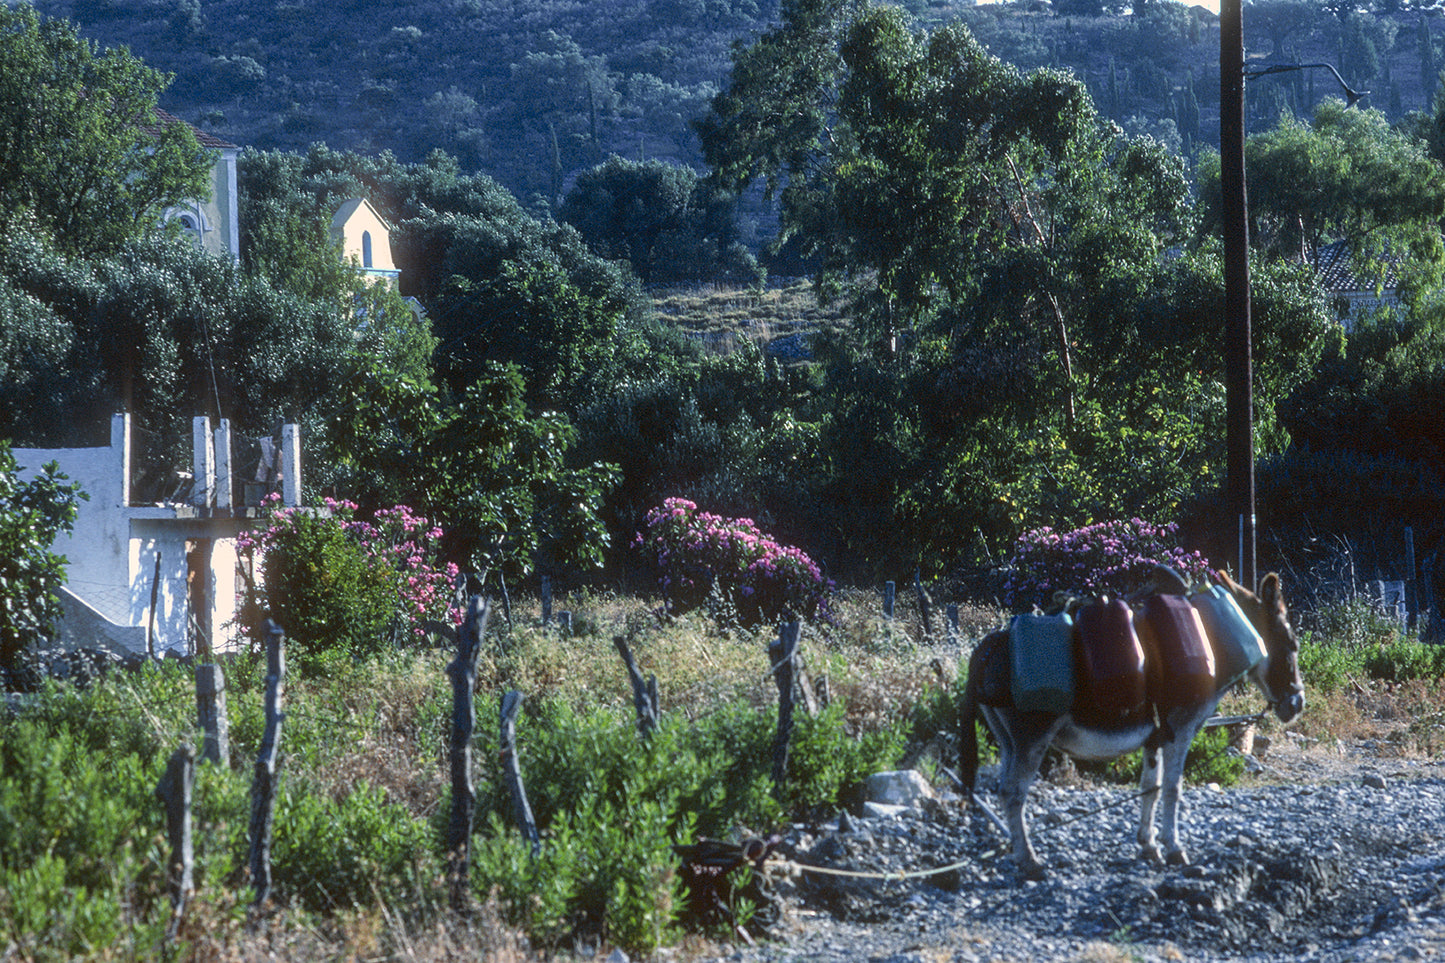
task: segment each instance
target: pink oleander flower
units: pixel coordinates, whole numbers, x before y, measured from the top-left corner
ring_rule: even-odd
[[[1004,602],[1016,610],[1046,601],[1055,588],[1078,595],[1125,594],[1144,584],[1155,564],[1169,565],[1188,578],[1202,580],[1208,577],[1208,562],[1196,552],[1185,551],[1177,545],[1177,525],[1156,525],[1136,518],[1128,521],[1101,522],[1063,533],[1042,528],[1022,533],[1016,541],[1004,587]]]
[[[780,545],[748,518],[727,518],[698,510],[694,503],[681,499],[668,499],[645,514],[644,529],[631,542],[657,570],[659,583],[673,611],[700,605],[711,591],[731,600],[741,618],[754,624],[778,618],[785,613],[807,617],[826,615],[828,598],[833,588],[813,562],[798,548]]]

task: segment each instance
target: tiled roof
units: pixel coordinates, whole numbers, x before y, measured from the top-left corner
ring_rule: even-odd
[[[198,141],[204,148],[221,150],[228,149],[239,149],[238,146],[197,128],[163,110],[155,108],[156,124],[142,125],[142,129],[153,135],[159,135],[162,129],[178,124],[183,124],[190,128]]]
[[[1345,242],[1339,241],[1316,249],[1315,269],[1324,290],[1337,293],[1369,291],[1375,292],[1376,283],[1364,281],[1356,275],[1348,247]],[[1387,268],[1382,285],[1385,290],[1394,289],[1399,284],[1392,261]]]

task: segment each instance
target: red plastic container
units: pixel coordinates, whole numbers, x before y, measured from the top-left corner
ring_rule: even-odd
[[[1076,712],[1094,721],[1104,723],[1125,721],[1140,714],[1146,707],[1145,653],[1134,627],[1132,610],[1126,602],[1115,599],[1097,601],[1078,609],[1075,618],[1077,629],[1077,679]]]
[[[1155,595],[1147,598],[1135,619],[1135,626],[1145,651],[1148,698],[1153,703],[1165,708],[1202,702],[1212,697],[1216,691],[1214,655],[1198,613],[1184,596]]]

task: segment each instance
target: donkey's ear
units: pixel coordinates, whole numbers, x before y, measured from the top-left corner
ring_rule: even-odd
[[[1226,571],[1222,569],[1217,569],[1214,574],[1218,582],[1235,595],[1239,594],[1241,587],[1230,577]]]
[[[1276,573],[1268,573],[1260,584],[1259,597],[1266,606],[1277,608],[1283,608],[1283,596],[1280,576]]]

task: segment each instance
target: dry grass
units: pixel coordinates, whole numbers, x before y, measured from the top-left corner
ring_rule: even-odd
[[[496,904],[487,904],[468,917],[451,914],[432,914],[425,920],[409,919],[396,909],[379,902],[375,907],[353,910],[323,921],[281,910],[260,918],[249,917],[243,895],[228,892],[191,903],[170,958],[182,963],[259,963],[265,961],[339,961],[383,960],[401,963],[431,963],[435,961],[476,961],[480,963],[535,963],[546,958],[530,949],[525,938],[504,923]],[[144,951],[133,957],[146,958]]]
[[[820,304],[810,283],[798,280],[777,287],[755,288],[731,285],[710,284],[658,289],[652,293],[654,309],[660,321],[677,326],[720,354],[730,352],[743,340],[752,340],[764,345],[776,338],[799,332],[837,330],[847,324],[841,303]]]

